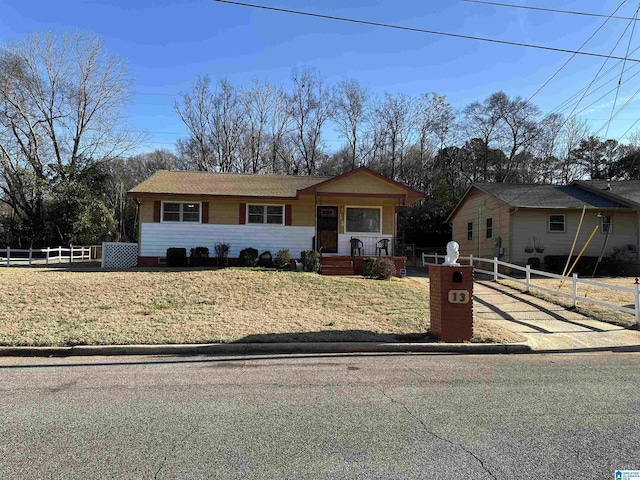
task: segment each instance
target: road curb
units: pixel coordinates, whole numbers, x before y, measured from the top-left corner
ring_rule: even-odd
[[[532,353],[531,346],[524,344],[443,343],[383,343],[361,342],[305,342],[301,343],[255,343],[209,344],[143,345],[116,345],[60,347],[0,347],[0,356],[31,357],[105,356],[130,355],[248,355],[271,354],[319,354],[342,353],[436,353],[475,354],[507,354]]]

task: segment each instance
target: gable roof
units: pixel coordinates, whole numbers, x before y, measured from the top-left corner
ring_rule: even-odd
[[[226,196],[261,197],[273,197],[296,198],[298,190],[323,182],[331,177],[303,176],[294,176],[267,174],[263,175],[249,174],[203,172],[175,171],[159,170],[149,178],[130,190],[128,194],[135,196],[139,194],[172,195]]]
[[[590,180],[588,181],[575,181],[574,184],[586,190],[636,208],[640,208],[640,180],[609,181],[603,180]]]
[[[496,183],[473,183],[467,190],[462,198],[445,221],[449,223],[451,219],[473,191],[477,190],[492,196],[513,207],[522,208],[567,209],[580,209],[586,205],[587,209],[604,209],[627,208],[625,204],[584,189],[576,184],[566,185],[524,184]]]
[[[335,177],[319,176],[300,176],[265,174],[247,174],[159,170],[149,178],[130,190],[128,194],[133,197],[149,195],[162,196],[169,195],[244,197],[295,198],[301,194],[315,194],[318,189],[354,175],[366,173],[385,182],[398,189],[398,195],[415,200],[426,197],[423,193],[381,175],[365,167],[361,167]]]

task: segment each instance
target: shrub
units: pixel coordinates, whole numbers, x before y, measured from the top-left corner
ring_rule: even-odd
[[[258,259],[258,266],[262,267],[266,267],[269,268],[273,266],[273,261],[272,256],[270,251],[263,251],[265,252],[261,253]]]
[[[186,248],[177,248],[173,247],[167,249],[166,258],[167,266],[172,267],[182,267],[187,265],[187,261]]]
[[[228,262],[228,257],[230,249],[230,243],[215,243],[214,248],[218,266],[226,266]]]
[[[362,270],[362,274],[365,278],[369,278],[374,277],[373,270],[376,259],[374,258],[369,257],[363,259]]]
[[[395,264],[388,258],[379,257],[375,259],[373,267],[373,277],[380,280],[387,280],[394,276],[396,272]]]
[[[276,253],[275,262],[276,267],[281,268],[290,266],[290,263],[292,258],[289,249],[281,249]]]
[[[257,266],[259,253],[257,249],[253,248],[245,248],[239,252],[238,266],[247,267],[253,267]]]
[[[312,250],[301,251],[301,260],[303,264],[305,272],[313,272],[317,273],[320,269],[320,255],[318,251]]]
[[[630,274],[630,268],[635,262],[636,257],[635,253],[630,250],[628,246],[615,246],[612,250],[606,257],[604,257],[600,265],[599,272],[604,275],[617,276],[625,276]]]
[[[199,246],[190,249],[190,257],[189,261],[192,266],[202,266],[206,264],[206,260],[205,259],[209,258],[209,249],[203,246]]]

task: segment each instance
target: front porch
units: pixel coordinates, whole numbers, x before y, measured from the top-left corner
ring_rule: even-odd
[[[355,256],[339,255],[335,254],[331,255],[325,255],[323,254],[321,258],[321,271],[322,275],[342,276],[362,275],[363,259],[372,257],[375,255],[359,255]],[[400,270],[406,268],[406,257],[394,256],[382,256],[389,258],[394,264],[396,268],[396,276],[400,277]]]

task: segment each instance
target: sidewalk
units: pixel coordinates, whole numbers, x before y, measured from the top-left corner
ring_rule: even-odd
[[[482,281],[474,283],[474,317],[493,322],[527,338],[526,344],[536,351],[583,350],[599,350],[616,349],[626,351],[640,351],[640,331],[627,329],[611,324],[595,320],[557,305],[519,291],[496,282],[488,281]]]

